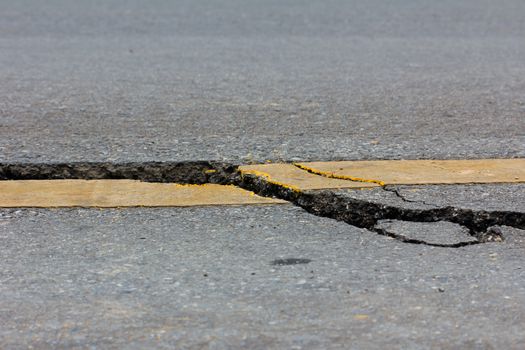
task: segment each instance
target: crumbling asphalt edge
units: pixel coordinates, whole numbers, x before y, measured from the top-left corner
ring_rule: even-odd
[[[494,227],[504,225],[525,229],[525,213],[508,211],[491,211],[475,210],[453,207],[440,207],[424,202],[425,206],[433,206],[429,209],[416,209],[384,204],[340,195],[334,191],[326,190],[304,191],[274,183],[261,176],[241,173],[237,165],[225,162],[203,161],[190,161],[188,162],[141,162],[119,163],[102,162],[94,163],[87,162],[67,163],[0,163],[0,180],[55,179],[131,179],[152,182],[169,182],[189,184],[203,184],[207,183],[235,185],[254,192],[262,196],[273,197],[286,200],[315,215],[334,219],[409,243],[455,248],[469,245],[504,240],[501,231]],[[408,238],[386,230],[377,226],[378,220],[392,219],[415,222],[428,222],[447,221],[459,224],[467,228],[476,241],[461,242],[452,244],[437,244]],[[383,190],[392,192],[404,202],[411,202],[402,197],[394,187],[382,186]]]

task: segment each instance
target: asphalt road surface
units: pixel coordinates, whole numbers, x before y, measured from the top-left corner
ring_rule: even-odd
[[[460,159],[525,157],[525,2],[520,0],[408,1],[243,1],[101,1],[0,1],[0,163],[215,161],[242,164],[270,161],[307,161],[367,159]],[[525,230],[501,225],[503,241],[472,244],[469,233],[451,223],[415,223],[391,220],[379,223],[401,236],[440,243],[467,243],[455,248],[408,243],[339,221],[311,214],[292,204],[281,205],[180,208],[92,209],[0,209],[0,349],[97,348],[323,349],[328,348],[391,349],[447,348],[470,349],[525,349]],[[331,193],[349,201],[368,201],[414,211],[424,207],[461,208],[468,219],[469,210],[493,212],[523,220],[524,184],[507,185],[433,186],[414,191],[409,187]]]
[[[525,22],[525,4],[522,0],[408,1],[216,1],[60,1],[0,1],[0,161],[45,161],[225,160],[237,163],[272,160],[525,157]]]
[[[333,220],[312,215],[292,205],[281,206],[105,210],[64,209],[56,210],[3,210],[0,219],[2,282],[0,286],[2,324],[0,336],[2,348],[119,348],[301,349],[351,348],[416,349],[420,348],[453,349],[519,349],[525,346],[523,330],[525,310],[524,262],[525,232],[505,227],[506,241],[455,248],[443,248],[405,243]]]

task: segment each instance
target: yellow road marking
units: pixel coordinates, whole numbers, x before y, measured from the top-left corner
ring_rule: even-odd
[[[295,191],[334,188],[356,188],[377,187],[378,183],[349,181],[346,179],[338,179],[325,177],[316,175],[300,169],[292,164],[259,164],[255,165],[240,166],[239,169],[242,175],[249,174],[262,177],[269,182]]]
[[[294,163],[295,166],[301,169],[316,175],[324,176],[328,178],[336,179],[353,181],[355,182],[374,183],[380,186],[385,186],[384,182],[379,180],[369,179],[362,178],[349,175],[337,175],[332,172],[321,171],[315,168],[306,165],[301,163]]]
[[[161,207],[172,206],[177,207],[215,205],[275,204],[289,203],[282,200],[263,197],[237,187],[211,184],[201,185],[186,185],[163,183],[150,183],[130,180],[17,180],[15,181],[0,181],[0,207],[141,207]]]
[[[399,184],[413,185],[420,184],[457,184],[480,183],[514,183],[525,182],[525,159],[483,159],[479,160],[397,160],[363,161],[316,162],[296,163],[297,166],[316,174],[331,178],[367,181],[388,185]]]

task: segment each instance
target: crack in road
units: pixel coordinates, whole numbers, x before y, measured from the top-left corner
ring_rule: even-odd
[[[397,188],[386,185],[381,187],[383,188],[382,189],[388,192],[394,193],[396,197],[400,198],[403,202],[412,203],[422,204],[428,206],[434,207],[436,208],[439,206],[432,204],[428,203],[424,201],[412,200],[410,200],[405,197],[401,194]]]
[[[484,243],[478,240],[474,241],[464,241],[456,243],[445,244],[441,243],[433,243],[418,239],[409,238],[405,236],[401,235],[395,233],[379,227],[375,226],[374,231],[379,234],[390,237],[405,243],[415,244],[419,244],[437,247],[452,248],[458,248],[470,245]]]
[[[374,179],[367,179],[345,175],[339,175],[332,172],[328,172],[309,167],[303,164],[297,163],[291,163],[295,166],[310,173],[321,176],[329,178],[344,180],[359,182],[371,183],[375,183],[382,186],[386,184],[382,181]]]
[[[342,195],[333,190],[315,190],[303,191],[275,182],[259,174],[243,174],[236,165],[223,162],[193,161],[195,162],[143,162],[117,163],[102,162],[96,163],[83,162],[73,163],[26,163],[0,164],[0,180],[55,179],[131,179],[152,182],[168,182],[192,184],[203,184],[210,183],[234,185],[254,192],[262,196],[275,197],[286,200],[315,215],[330,218],[373,231],[381,235],[385,235],[406,243],[421,244],[441,247],[456,248],[469,245],[503,240],[501,232],[492,227],[504,225],[525,229],[525,213],[509,211],[491,211],[464,209],[451,206],[441,207],[421,201],[413,201],[405,198],[397,189],[381,185],[381,189],[393,193],[404,202],[424,204],[435,208],[416,209],[388,204],[377,203],[371,200],[353,198]],[[377,226],[378,220],[391,219],[413,222],[431,222],[446,221],[459,224],[467,228],[476,241],[461,242],[450,244],[431,243],[423,240],[408,238]],[[345,176],[345,180],[373,182],[380,184],[380,181],[354,178]],[[313,172],[317,175],[339,178],[332,174],[321,174]],[[313,170],[300,166],[303,170],[311,172]]]
[[[243,174],[237,185],[263,196],[271,196],[286,200],[298,206],[315,215],[334,219],[387,236],[397,239],[406,243],[411,243],[453,248],[458,248],[463,246],[488,242],[501,241],[503,237],[491,231],[494,226],[504,225],[524,229],[525,225],[525,213],[508,211],[491,211],[464,209],[451,206],[426,209],[414,209],[344,196],[332,190],[293,191],[270,181],[264,177],[259,177],[252,174]],[[393,219],[411,222],[431,222],[446,221],[458,224],[467,228],[469,233],[478,240],[451,244],[437,244],[419,240],[411,239],[377,227],[378,220]]]
[[[219,184],[232,184],[231,177],[236,172],[237,166],[229,163],[208,161],[190,161],[186,162],[130,162],[126,163],[94,162],[48,163],[0,163],[0,180],[27,180],[38,179],[42,180],[59,179],[81,179],[85,180],[106,179],[120,179],[139,180],[149,182],[200,184],[210,183]]]

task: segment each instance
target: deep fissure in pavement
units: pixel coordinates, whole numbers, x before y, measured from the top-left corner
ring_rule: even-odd
[[[186,162],[130,162],[126,163],[94,162],[50,163],[0,163],[0,180],[26,180],[37,179],[41,180],[62,179],[82,179],[86,180],[103,179],[122,179],[139,180],[149,182],[196,184],[212,183],[217,184],[232,184],[231,178],[236,172],[236,166],[230,163],[206,161],[190,161]]]
[[[193,161],[195,162],[146,162],[112,163],[107,162],[95,163],[82,162],[74,163],[24,163],[0,164],[0,180],[55,179],[131,179],[152,182],[195,184],[213,183],[235,185],[263,196],[280,198],[288,201],[315,215],[334,219],[409,243],[453,248],[492,241],[500,241],[504,238],[496,226],[505,225],[525,229],[525,213],[508,211],[489,211],[465,209],[450,206],[427,209],[414,209],[382,204],[367,200],[345,197],[331,190],[299,191],[269,182],[266,178],[250,174],[241,174],[236,165],[223,162]],[[447,221],[465,226],[477,240],[450,244],[429,243],[423,240],[412,239],[378,227],[378,220],[392,219],[413,222],[430,222]],[[403,201],[413,203],[402,196],[394,187],[382,186],[383,190],[392,192]],[[433,204],[418,202],[429,206]]]
[[[395,187],[387,185],[383,186],[382,185],[382,189],[386,191],[394,193],[395,196],[400,199],[404,202],[411,203],[417,203],[422,204],[428,206],[432,206],[437,207],[436,205],[422,201],[414,200],[410,200],[404,197]]]
[[[525,213],[508,211],[491,211],[475,210],[452,207],[438,207],[430,209],[411,209],[343,196],[333,191],[326,190],[297,191],[269,182],[267,179],[250,174],[244,174],[236,184],[264,196],[272,196],[289,201],[315,215],[334,219],[345,222],[351,225],[370,230],[399,240],[408,243],[455,248],[463,246],[488,242],[495,242],[503,240],[502,232],[494,226],[506,225],[522,229],[525,228]],[[467,228],[470,234],[478,240],[448,244],[430,243],[422,240],[412,239],[378,227],[378,221],[392,219],[413,222],[431,222],[446,221],[458,224]]]

